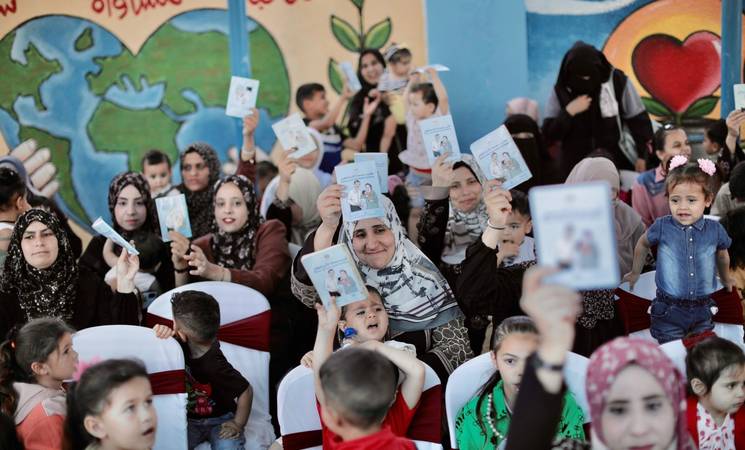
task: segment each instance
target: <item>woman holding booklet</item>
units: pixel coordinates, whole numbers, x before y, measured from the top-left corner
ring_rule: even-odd
[[[115,292],[95,273],[76,263],[69,239],[56,216],[42,209],[30,209],[18,218],[9,245],[0,292],[0,335],[5,336],[12,327],[36,318],[49,316],[62,318],[77,330],[100,325],[118,324],[139,325],[140,303],[135,293],[134,277],[139,268],[139,258],[123,250],[117,259],[116,268],[118,282]]]
[[[344,243],[349,247],[355,262],[366,283],[376,287],[380,292],[390,319],[391,338],[416,345],[418,358],[430,365],[438,374],[443,382],[454,369],[472,356],[462,314],[446,280],[431,261],[406,237],[404,229],[393,205],[387,197],[380,197],[385,213],[385,217],[364,219],[354,222],[341,222],[342,185],[334,184],[325,189],[318,200],[318,208],[323,221],[317,230],[308,237],[293,263],[292,278],[292,291],[306,306],[311,307],[320,300],[308,274],[300,261],[304,255],[325,249],[337,243]]]

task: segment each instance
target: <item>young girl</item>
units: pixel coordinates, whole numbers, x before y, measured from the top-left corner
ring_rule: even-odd
[[[471,399],[460,411],[456,419],[456,436],[460,450],[476,450],[486,448],[496,448],[505,438],[510,425],[510,420],[527,359],[538,347],[538,331],[532,320],[525,316],[515,316],[504,320],[496,329],[493,335],[491,357],[496,370],[489,380],[481,388],[479,394]],[[555,437],[581,440],[585,439],[583,428],[584,416],[582,411],[575,401],[571,393],[567,392],[564,397],[564,404],[560,422]]]
[[[72,347],[72,329],[59,319],[43,318],[31,321],[18,330],[14,328],[9,335],[9,339],[0,346],[0,412],[14,418],[18,435],[24,447],[28,449],[58,449],[62,447],[63,425],[65,413],[65,392],[62,387],[63,381],[72,377],[78,362],[77,354]]]
[[[650,156],[649,164],[652,168],[640,174],[632,188],[632,206],[640,215],[646,227],[650,226],[654,220],[670,213],[670,209],[665,194],[665,165],[660,163],[676,155],[682,155],[688,157],[692,154],[686,131],[674,125],[667,124],[655,132],[653,140],[654,151]]]
[[[69,450],[112,450],[116,449],[147,450],[152,448],[155,441],[157,418],[152,399],[153,395],[147,372],[142,363],[127,359],[113,359],[96,364],[85,370],[79,381],[71,386],[68,393],[67,420],[65,430],[65,448]]]
[[[660,344],[681,338],[690,333],[696,334],[713,329],[712,308],[716,303],[709,297],[716,289],[718,271],[722,285],[731,290],[734,285],[729,273],[729,256],[727,251],[732,241],[719,222],[704,218],[704,209],[712,204],[713,196],[712,185],[715,172],[714,162],[700,158],[697,162],[688,162],[686,157],[679,155],[672,158],[665,184],[671,214],[657,219],[639,240],[635,248],[632,269],[624,278],[632,287],[638,279],[651,246],[657,246],[657,268],[655,278],[657,293],[650,310],[652,335]]]
[[[368,286],[368,299],[345,305],[342,312],[333,301],[327,310],[321,303],[316,305],[318,316],[318,329],[313,353],[304,355],[302,363],[307,367],[313,367],[316,384],[316,393],[319,402],[323,404],[322,391],[320,387],[320,368],[332,353],[333,340],[337,330],[342,332],[352,327],[356,332],[353,345],[376,351],[391,361],[405,375],[394,402],[390,407],[387,415],[383,422],[383,427],[388,426],[396,436],[405,436],[414,415],[422,393],[425,376],[425,366],[410,351],[396,349],[396,344],[382,343],[388,331],[388,317],[380,295],[376,289]],[[342,440],[323,423],[323,449],[335,449],[341,444]]]
[[[686,367],[689,392],[687,403],[688,428],[693,440],[700,450],[711,450],[745,448],[745,435],[742,430],[745,425],[745,411],[742,407],[745,400],[745,355],[739,346],[727,340],[713,336],[699,342],[689,349],[686,358]]]

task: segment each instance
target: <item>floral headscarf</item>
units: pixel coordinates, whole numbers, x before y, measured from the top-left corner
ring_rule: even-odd
[[[219,179],[221,169],[218,157],[214,149],[208,144],[201,142],[192,143],[180,156],[180,163],[183,168],[184,157],[188,154],[195,152],[200,155],[207,165],[209,170],[209,179],[207,187],[201,191],[193,192],[186,188],[184,183],[178,186],[178,190],[185,194],[193,238],[197,238],[207,234],[211,231],[212,225],[214,221],[214,210],[212,206],[213,198],[213,192],[212,188]]]
[[[213,190],[215,198],[221,186],[227,183],[233,183],[238,187],[242,194],[248,210],[247,220],[240,230],[231,233],[219,230],[215,222],[211,247],[216,264],[226,268],[248,270],[252,268],[255,262],[256,233],[263,220],[259,212],[259,207],[253,185],[244,175],[232,175],[217,182],[214,186]],[[214,212],[214,205],[212,211]]]
[[[449,264],[456,264],[462,262],[465,257],[466,249],[474,242],[480,238],[486,226],[488,215],[482,196],[477,206],[470,212],[459,211],[450,201],[449,216],[444,239],[443,260]],[[478,165],[471,155],[463,155],[460,163],[456,163],[456,167],[467,167],[476,178],[483,186],[485,179]]]
[[[78,267],[67,235],[54,214],[41,209],[30,209],[18,218],[11,237],[4,269],[1,288],[3,292],[16,295],[20,306],[26,317],[26,321],[41,317],[57,317],[68,321],[72,318],[73,306],[77,293]],[[57,240],[58,255],[54,263],[46,269],[37,269],[27,262],[22,251],[21,242],[24,233],[29,225],[37,221],[43,223],[53,232]]]
[[[670,360],[660,349],[658,345],[645,340],[621,337],[607,343],[597,349],[591,356],[587,370],[586,392],[594,431],[598,438],[605,444],[601,423],[601,417],[607,398],[608,392],[622,370],[631,365],[636,365],[646,370],[659,382],[671,403],[676,416],[676,422],[677,450],[693,450],[694,446],[690,438],[687,427],[685,387],[685,379]]]

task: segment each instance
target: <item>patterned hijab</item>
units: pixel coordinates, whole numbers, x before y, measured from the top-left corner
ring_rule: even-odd
[[[240,230],[231,233],[220,230],[213,218],[213,237],[211,245],[216,264],[230,269],[249,270],[253,267],[255,261],[256,233],[263,220],[259,212],[259,207],[253,185],[244,175],[233,175],[216,182],[213,189],[215,198],[221,186],[227,183],[234,183],[242,193],[248,212],[247,221]],[[214,212],[214,205],[211,210]]]
[[[125,239],[130,240],[140,231],[155,232],[158,227],[154,204],[149,190],[149,186],[143,175],[139,173],[129,171],[118,175],[111,181],[108,194],[108,204],[114,229],[122,235]],[[134,186],[142,196],[147,212],[146,220],[140,229],[132,231],[126,231],[116,222],[115,211],[116,202],[122,190],[129,185]]]
[[[457,209],[451,200],[450,205],[448,222],[445,234],[442,258],[448,264],[460,264],[465,258],[466,249],[474,242],[480,238],[486,225],[488,214],[482,196],[476,207],[469,212],[464,212]],[[478,165],[471,155],[462,155],[462,160],[454,165],[454,169],[465,166],[483,186],[485,179]]]
[[[54,214],[41,209],[30,209],[19,217],[12,234],[5,263],[1,290],[6,293],[15,294],[27,320],[48,316],[61,318],[68,321],[72,319],[73,307],[77,292],[78,268],[68,237]],[[46,269],[38,269],[27,263],[20,245],[24,233],[29,225],[37,221],[43,223],[53,232],[57,240],[58,256],[54,263]]]
[[[193,237],[194,239],[208,234],[211,230],[214,221],[213,192],[212,188],[219,179],[221,169],[219,160],[215,151],[209,144],[202,142],[197,142],[192,144],[184,151],[180,154],[180,163],[183,168],[184,158],[187,154],[195,152],[200,155],[207,165],[209,172],[209,178],[207,187],[201,191],[193,192],[186,188],[184,183],[178,186],[178,190],[185,194]]]
[[[685,379],[670,360],[660,349],[658,345],[645,340],[621,337],[607,343],[597,349],[591,356],[587,370],[586,393],[589,404],[594,434],[605,444],[601,423],[601,418],[609,390],[622,370],[631,365],[638,365],[649,373],[660,383],[676,414],[676,429],[677,450],[690,450],[695,449],[689,435],[687,427],[685,387]]]
[[[461,315],[454,296],[446,280],[433,263],[406,237],[404,229],[392,203],[386,196],[380,196],[382,206],[385,210],[385,217],[380,219],[386,227],[392,231],[395,242],[395,255],[384,269],[375,269],[363,264],[353,250],[352,240],[356,222],[344,222],[340,236],[340,242],[348,245],[359,270],[367,283],[378,289],[384,301],[393,330],[403,332],[424,330],[442,325]]]

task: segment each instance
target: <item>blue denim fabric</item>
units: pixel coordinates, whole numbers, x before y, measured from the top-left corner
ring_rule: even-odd
[[[657,245],[657,267],[655,279],[657,288],[669,296],[679,299],[692,299],[708,296],[716,291],[717,283],[716,251],[729,248],[731,240],[722,226],[717,221],[702,218],[690,226],[682,226],[669,215],[657,219],[647,231],[647,238],[651,246]]]
[[[682,338],[690,334],[697,334],[714,329],[712,308],[717,304],[710,298],[706,297],[694,300],[681,300],[670,297],[658,290],[657,296],[652,303],[650,314],[651,325],[650,330],[651,335],[661,344]]]
[[[244,450],[245,440],[243,431],[238,439],[221,439],[219,435],[221,424],[234,418],[234,413],[228,413],[218,417],[199,419],[188,419],[188,446],[191,450],[206,440],[210,443],[212,450]]]

